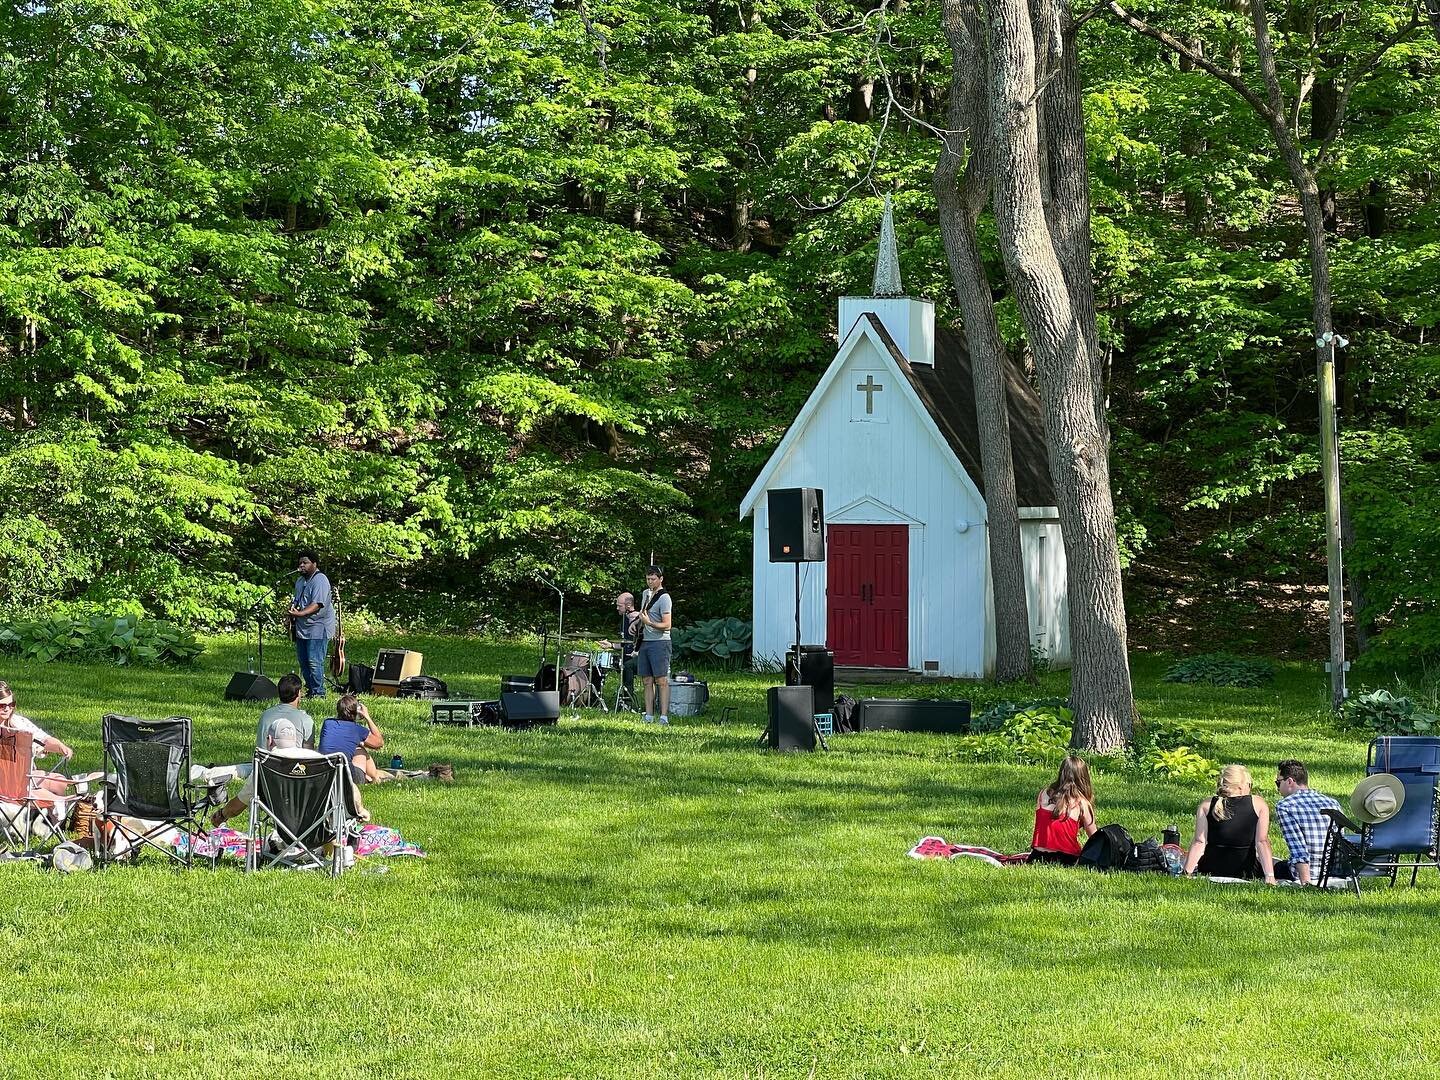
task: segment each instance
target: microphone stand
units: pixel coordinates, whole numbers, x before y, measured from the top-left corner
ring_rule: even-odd
[[[557,633],[556,689],[560,689],[561,665],[561,652],[563,636],[563,627],[565,594],[560,588],[542,575],[536,574],[537,578],[544,584],[556,592],[559,597],[559,616]]]

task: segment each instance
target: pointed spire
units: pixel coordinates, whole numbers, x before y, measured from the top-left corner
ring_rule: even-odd
[[[879,297],[899,297],[904,295],[900,272],[891,198],[888,192],[885,197],[877,260],[872,286],[872,295]]]

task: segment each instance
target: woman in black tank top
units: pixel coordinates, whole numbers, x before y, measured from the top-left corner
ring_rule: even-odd
[[[1264,800],[1251,794],[1251,776],[1243,766],[1229,765],[1222,769],[1216,795],[1201,802],[1197,808],[1195,838],[1186,859],[1185,872],[1246,879],[1263,878],[1269,885],[1274,883],[1273,859],[1268,838],[1269,809]]]

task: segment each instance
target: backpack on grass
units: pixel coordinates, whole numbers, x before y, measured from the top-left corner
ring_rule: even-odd
[[[1136,848],[1130,835],[1121,825],[1111,824],[1102,828],[1088,839],[1079,857],[1078,865],[1101,871],[1125,870]]]

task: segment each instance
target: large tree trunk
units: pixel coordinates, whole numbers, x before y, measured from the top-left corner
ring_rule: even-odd
[[[975,225],[989,197],[993,174],[994,150],[989,135],[984,29],[977,0],[943,0],[943,22],[953,52],[948,126],[952,134],[942,145],[934,177],[940,225],[970,354],[988,527],[989,558],[994,601],[996,644],[995,679],[1003,682],[1033,677],[1027,598],[1004,369],[1007,359]],[[959,132],[968,132],[968,159],[963,159]]]
[[[1083,305],[1075,302],[1042,205],[1034,67],[1034,38],[1025,0],[992,0],[989,23],[992,122],[997,156],[995,199],[997,225],[1008,274],[1037,364],[1052,479],[1055,488],[1067,561],[1072,653],[1073,747],[1109,752],[1122,746],[1133,734],[1134,707],[1127,652],[1127,637],[1105,436],[1097,415],[1096,372],[1100,369],[1086,334]]]

